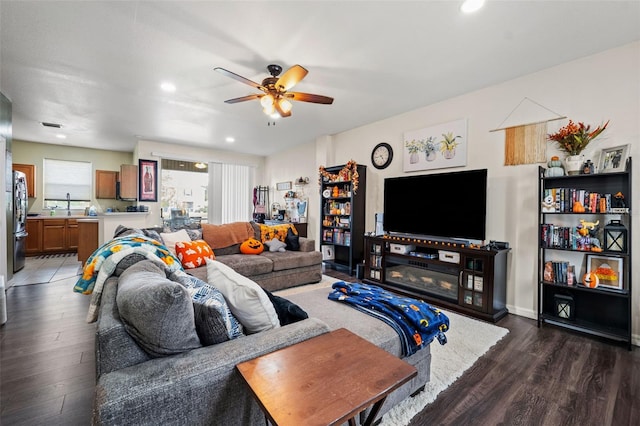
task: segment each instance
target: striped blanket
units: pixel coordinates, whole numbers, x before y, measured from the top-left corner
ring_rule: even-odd
[[[328,299],[345,303],[359,310],[383,321],[392,327],[398,334],[401,340],[404,358],[425,347],[437,336],[440,345],[446,344],[446,338],[444,334],[449,328],[449,319],[444,313],[423,301],[396,295],[379,287],[364,284],[340,282],[332,284],[333,291],[329,294]]]
[[[83,269],[83,273],[75,285],[73,291],[92,296],[86,321],[91,324],[97,320],[103,287],[105,282],[114,272],[119,262],[127,256],[133,254],[137,254],[162,264],[167,272],[180,272],[184,273],[180,261],[172,255],[166,247],[156,240],[140,234],[132,235],[114,238],[101,246],[89,257]]]

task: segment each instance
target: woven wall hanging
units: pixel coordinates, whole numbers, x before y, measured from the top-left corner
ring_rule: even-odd
[[[566,118],[530,99],[525,97],[509,114],[502,122],[501,126],[511,117],[516,110],[522,106],[523,102],[528,101],[556,115],[556,117],[536,122],[505,127],[500,127],[491,131],[505,130],[505,165],[514,165],[538,163],[543,163],[547,161],[546,154],[546,150],[547,122]]]

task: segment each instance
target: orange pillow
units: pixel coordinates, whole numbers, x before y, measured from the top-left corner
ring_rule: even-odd
[[[210,246],[203,240],[195,240],[191,241],[177,242],[175,245],[176,255],[185,269],[191,269],[196,268],[205,264],[205,259],[208,258],[214,260],[215,256]]]
[[[249,238],[240,245],[240,252],[244,254],[259,254],[263,252],[264,248],[263,244],[255,238]]]
[[[274,225],[270,226],[268,225],[260,224],[261,238],[262,243],[275,239],[277,239],[283,242],[286,242],[286,238],[289,228],[291,228],[294,234],[298,235],[296,228],[290,224]]]

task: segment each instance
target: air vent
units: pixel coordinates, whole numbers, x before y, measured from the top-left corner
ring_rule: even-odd
[[[42,122],[41,123],[42,125],[46,127],[60,128],[63,126],[61,125],[56,123]]]

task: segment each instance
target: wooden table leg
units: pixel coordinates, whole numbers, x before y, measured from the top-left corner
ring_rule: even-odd
[[[386,399],[386,397],[384,397],[373,405],[372,409],[368,416],[362,425],[363,426],[371,426],[376,418],[383,404]]]

